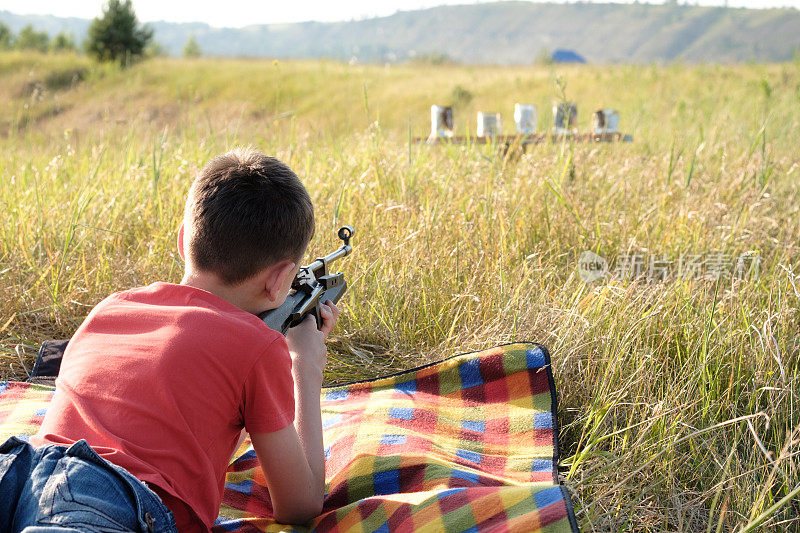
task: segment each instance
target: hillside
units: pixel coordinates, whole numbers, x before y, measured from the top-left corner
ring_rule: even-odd
[[[439,7],[422,10],[399,12],[391,16],[363,20],[332,23],[307,22],[292,24],[249,26],[241,29],[215,28],[203,23],[180,24],[163,22],[151,23],[158,43],[170,54],[177,55],[190,36],[194,36],[205,54],[221,56],[354,59],[364,62],[393,62],[425,57],[469,63],[530,64],[544,51],[564,48],[576,51],[591,62],[658,62],[678,60],[692,62],[789,61],[800,47],[800,11],[793,9],[770,9],[760,10],[678,5],[620,4],[537,4],[526,2],[499,2],[497,3]],[[90,21],[82,19],[16,15],[7,11],[0,11],[0,19],[16,32],[28,23],[54,34],[61,31],[71,32],[80,41],[84,37]]]

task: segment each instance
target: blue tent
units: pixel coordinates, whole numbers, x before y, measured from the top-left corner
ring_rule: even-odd
[[[552,61],[558,63],[586,63],[586,60],[582,56],[571,50],[561,49],[556,49],[551,56]]]

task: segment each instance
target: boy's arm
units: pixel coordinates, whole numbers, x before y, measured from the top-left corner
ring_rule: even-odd
[[[326,359],[325,339],[335,324],[339,311],[331,301],[320,307],[323,320],[322,330],[317,330],[315,320],[310,315],[303,323],[287,332],[287,342],[292,360],[292,370],[295,392],[295,425],[271,433],[251,434],[251,440],[260,461],[270,493],[275,519],[284,523],[303,523],[320,514],[322,508],[324,488],[324,462],[320,399],[323,371]]]
[[[302,524],[319,515],[322,509],[323,491],[317,475],[312,471],[294,425],[290,425],[276,432],[251,434],[251,441],[261,463],[272,502],[274,518],[279,522],[293,524]]]

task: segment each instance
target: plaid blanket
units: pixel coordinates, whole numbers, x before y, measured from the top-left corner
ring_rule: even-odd
[[[248,442],[242,446],[228,469],[222,506],[214,531],[302,531],[341,532],[442,531],[497,532],[578,531],[568,492],[557,481],[558,452],[555,389],[547,350],[538,344],[518,343],[474,353],[457,355],[439,362],[385,377],[323,389],[322,400],[326,466],[326,494],[323,513],[307,527],[288,526],[276,523],[271,517],[269,498],[257,457]],[[0,443],[11,435],[31,435],[38,429],[52,394],[52,388],[32,383],[0,383]]]

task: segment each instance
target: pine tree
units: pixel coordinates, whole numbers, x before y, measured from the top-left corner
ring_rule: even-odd
[[[138,23],[130,0],[109,0],[103,9],[103,16],[94,19],[89,29],[86,47],[86,51],[101,61],[118,61],[122,66],[126,66],[136,59],[142,56],[153,35],[152,29],[145,27],[138,27]]]

